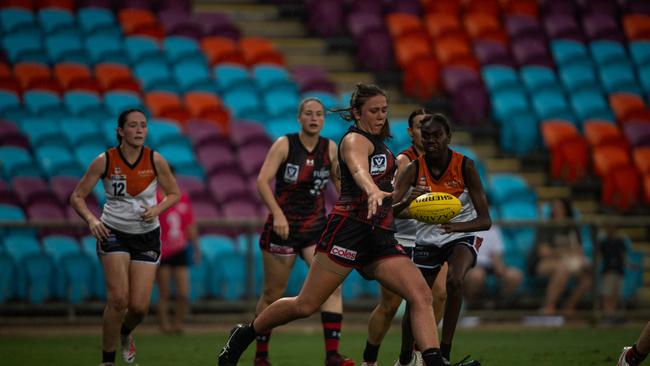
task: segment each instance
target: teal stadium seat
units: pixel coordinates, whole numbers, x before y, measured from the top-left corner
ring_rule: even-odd
[[[193,151],[191,147],[185,145],[175,144],[168,144],[160,147],[158,151],[168,162],[171,165],[176,169],[177,174],[184,175],[190,175],[197,176],[198,173],[194,174],[187,174],[200,168]],[[201,170],[199,176],[203,174]]]
[[[42,304],[53,295],[50,282],[53,272],[53,264],[50,258],[45,254],[40,254],[28,257],[22,262],[25,269],[27,284],[27,299],[32,304]]]
[[[21,121],[19,126],[21,130],[28,138],[32,147],[53,146],[60,146],[67,147],[67,141],[55,120],[43,117],[41,118],[28,118]]]
[[[22,107],[19,97],[16,93],[6,90],[0,90],[0,114],[5,120],[12,121],[17,121],[30,115],[28,111]]]
[[[148,60],[137,64],[134,68],[134,74],[141,83],[144,90],[149,91],[157,90],[158,91],[167,91],[178,94],[179,89],[171,74],[171,72],[164,60],[157,59],[153,60]]]
[[[649,64],[642,66],[639,71],[639,80],[644,92],[646,93],[650,93],[650,64]]]
[[[218,285],[220,294],[223,299],[229,301],[241,300],[245,294],[247,286],[247,279],[248,267],[245,254],[235,252],[222,255],[216,258],[213,267],[218,271],[220,271],[220,277],[221,281]]]
[[[82,177],[83,171],[79,165],[75,156],[70,150],[62,146],[53,146],[43,146],[35,149],[35,157],[46,177],[49,178],[57,175],[62,176]]]
[[[106,290],[103,269],[100,263],[96,250],[97,240],[92,236],[88,235],[81,239],[81,244],[82,252],[91,260],[92,272],[90,280],[90,291],[93,297],[99,299],[106,299]]]
[[[2,42],[3,47],[10,61],[15,64],[16,63],[24,61],[29,61],[47,64],[49,60],[47,55],[44,51],[43,44],[39,35],[28,33],[22,34],[8,34],[3,37]]]
[[[50,63],[73,62],[89,65],[90,61],[85,51],[80,35],[76,34],[67,34],[63,33],[46,36],[44,42],[46,52]]]
[[[518,91],[503,91],[505,92],[493,93],[491,96],[491,100],[494,120],[500,125],[507,120],[519,114],[532,112],[525,93]]]
[[[599,70],[599,76],[603,87],[606,93],[623,92],[627,92],[637,94],[642,94],[635,76],[633,68],[630,64],[615,64],[617,65],[606,66],[600,69]]]
[[[124,49],[132,65],[136,65],[146,60],[164,60],[164,53],[156,41],[150,37],[140,36],[130,36],[124,38]]]
[[[42,241],[44,252],[49,256],[53,264],[53,274],[52,281],[49,282],[54,285],[54,289],[53,293],[57,298],[62,300],[66,298],[67,276],[65,272],[64,259],[73,256],[82,254],[79,243],[73,238],[67,236],[55,235],[43,237]]]
[[[106,146],[103,144],[89,144],[77,147],[74,150],[75,157],[79,165],[85,170],[95,158],[102,153],[106,151]],[[117,142],[114,143],[117,144]]]
[[[72,90],[64,93],[63,98],[63,102],[69,112],[75,116],[90,119],[94,121],[100,121],[109,117],[109,113],[105,107],[104,104],[99,95],[93,92],[80,90]]]
[[[611,121],[615,121],[615,117],[611,111],[609,106],[602,93],[598,90],[583,90],[583,91],[576,93],[570,95],[570,101],[580,126],[583,126],[585,121],[592,119],[597,119]]]
[[[79,31],[76,27],[76,23],[75,18],[72,13],[66,10],[57,8],[45,8],[39,10],[37,13],[37,18],[42,30],[47,34],[74,34]]]
[[[630,55],[634,63],[639,67],[650,64],[650,41],[635,41],[633,42],[629,42],[628,45]]]
[[[114,118],[115,122],[117,120],[117,116],[124,110],[134,108],[138,108],[145,111],[144,105],[140,97],[136,94],[131,92],[121,91],[109,91],[104,94],[104,102],[109,112]]]
[[[231,110],[232,114],[235,118],[251,120],[261,122],[265,120],[266,116],[264,109],[258,96],[256,91],[246,88],[239,88],[228,91],[223,94],[223,100],[225,105]]]
[[[267,133],[271,138],[274,141],[280,137],[285,135],[289,133],[294,133],[298,131],[299,125],[295,117],[293,118],[286,118],[272,119],[267,122],[264,126],[266,129]]]
[[[41,247],[34,235],[14,234],[5,232],[3,234],[4,238],[5,254],[12,261],[13,265],[15,278],[13,279],[12,294],[18,299],[22,300],[27,298],[27,275],[23,264],[26,258],[36,256],[43,255]],[[6,212],[0,204],[0,221],[6,216]],[[22,214],[22,219],[24,222],[24,214]]]
[[[203,235],[199,238],[199,242],[203,259],[202,266],[205,267],[205,286],[209,294],[215,297],[221,296],[221,271],[213,265],[217,262],[217,258],[223,255],[236,252],[236,247],[233,241],[228,237],[220,235]]]
[[[488,179],[489,186],[487,192],[493,205],[497,206],[497,207],[510,202],[522,202],[535,203],[536,199],[534,191],[529,186],[527,182],[519,175],[507,173],[499,173],[497,174],[491,174]]]
[[[174,64],[181,61],[186,61],[190,60],[202,62],[208,64],[197,42],[193,39],[181,36],[168,36],[163,41],[163,48],[167,59],[170,64]]]
[[[112,33],[114,29],[118,29],[116,20],[112,12],[107,9],[96,7],[83,7],[78,10],[77,15],[77,23],[85,35]],[[121,32],[117,33],[121,35]]]
[[[288,91],[281,89],[266,92],[262,97],[263,102],[269,118],[274,118],[286,116],[290,116],[297,117],[297,107],[299,103],[299,95],[295,92]]]
[[[348,300],[356,300],[362,297],[364,293],[365,281],[361,275],[355,270],[352,270],[349,274],[345,279],[342,285],[342,295],[344,299]]]
[[[628,251],[626,262],[626,266],[623,285],[623,298],[627,301],[631,300],[643,286],[644,260],[644,256],[642,252],[638,251]]]
[[[147,140],[150,147],[156,148],[162,145],[169,144],[184,144],[189,146],[189,142],[187,138],[183,133],[179,125],[173,121],[162,119],[151,119],[148,124],[148,131]]]
[[[338,145],[342,137],[345,133],[349,126],[349,122],[342,120],[337,114],[329,113],[331,114],[326,114],[324,127],[321,131],[321,136],[328,138],[332,140]]]
[[[297,92],[298,88],[288,72],[285,68],[277,65],[265,64],[253,66],[251,73],[253,79],[256,84],[259,91],[263,93],[269,91],[284,90],[288,92]]]
[[[583,89],[592,89],[599,88],[600,85],[593,68],[580,66],[581,65],[571,65],[564,67],[559,67],[559,73],[560,79],[568,93],[573,93]]]
[[[591,64],[591,58],[585,46],[579,42],[571,40],[555,40],[550,42],[550,49],[555,63],[560,67],[565,67],[569,65],[576,64],[580,65]]]
[[[511,201],[500,205],[499,208],[500,217],[504,220],[538,220],[537,206],[533,203],[524,201]],[[521,228],[503,228],[503,233],[513,239],[513,245],[517,248],[517,252],[523,255],[529,253],[534,245],[536,234],[536,229],[531,227],[523,227]]]
[[[563,94],[559,94],[550,92],[540,92],[531,96],[533,108],[539,120],[558,119],[562,119],[570,121],[575,121],[575,117],[568,103]]]
[[[41,172],[36,162],[29,153],[28,151],[19,147],[11,146],[0,146],[0,160],[2,163],[2,171],[6,180],[16,176],[41,176]]]
[[[206,91],[216,94],[218,90],[217,85],[211,76],[208,67],[205,63],[191,60],[186,61],[181,61],[175,64],[172,68],[172,75],[180,89],[184,92],[193,91]]]
[[[244,66],[233,64],[222,63],[217,65],[213,69],[214,78],[220,92],[223,94],[233,90],[242,88],[245,89],[255,91],[255,86],[252,79],[249,74],[248,70]]]
[[[66,138],[68,146],[77,147],[88,144],[93,144],[104,145],[106,142],[103,133],[100,128],[100,124],[95,123],[92,119],[68,117],[60,120],[59,124],[61,132]]]
[[[0,251],[0,304],[4,304],[7,300],[12,298],[14,295],[13,285],[16,278],[14,274],[14,263],[5,253]]]
[[[4,34],[7,34],[18,31],[25,28],[31,28],[37,23],[33,13],[31,11],[24,9],[12,7],[8,7],[0,9],[0,28]]]
[[[555,73],[551,68],[533,65],[534,66],[525,66],[520,69],[520,79],[530,94],[537,93],[544,91],[548,91],[557,93],[561,93],[563,90]]]
[[[47,116],[48,119],[52,119],[64,117],[68,113],[63,105],[60,97],[55,93],[51,91],[41,90],[29,90],[23,93],[23,103],[32,115]]]
[[[338,96],[327,92],[314,90],[315,91],[307,91],[301,95],[301,101],[310,98],[316,98],[320,100],[324,104],[326,113],[330,110],[335,109],[340,107]],[[328,114],[328,117],[332,116],[332,114]]]
[[[612,41],[595,41],[590,43],[590,47],[591,54],[597,65],[602,66],[617,64],[630,65],[630,61],[622,44]]]
[[[292,270],[288,281],[287,288],[285,294],[287,296],[297,296],[300,291],[305,280],[308,272],[308,268],[304,260],[297,259]]]
[[[104,62],[118,63],[126,65],[129,65],[129,60],[124,51],[122,40],[122,36],[119,34],[112,34],[100,33],[88,36],[84,40],[84,45],[92,63],[96,64]]]
[[[78,304],[93,296],[93,279],[94,267],[92,259],[80,252],[75,254],[67,256],[59,263],[60,268],[57,273],[57,276],[61,275],[63,278],[57,277],[58,281],[63,281],[65,288],[61,298],[71,304]]]
[[[482,76],[486,86],[491,94],[509,90],[522,91],[521,83],[516,72],[511,67],[496,65],[491,65],[489,66],[484,66],[481,71]]]

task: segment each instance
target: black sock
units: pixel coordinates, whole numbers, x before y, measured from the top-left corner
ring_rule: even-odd
[[[638,350],[636,346],[636,344],[634,344],[631,349],[627,352],[625,356],[626,362],[628,362],[631,366],[635,366],[638,365],[646,358],[647,354],[641,354]]]
[[[116,351],[109,352],[103,351],[102,352],[102,363],[115,363],[116,353]]]
[[[422,352],[422,356],[425,366],[445,366],[444,362],[441,355],[440,349],[436,348],[430,348]]]
[[[374,363],[377,361],[378,355],[378,351],[380,347],[380,345],[374,345],[370,344],[367,340],[366,345],[363,354],[363,358],[364,362],[370,363]]]
[[[412,349],[407,352],[405,351],[401,351],[399,357],[399,363],[403,365],[406,365],[410,363],[412,359],[413,353]]]
[[[450,361],[450,356],[452,345],[451,343],[447,343],[441,342],[440,346],[440,350],[442,357],[443,357],[447,360]]]
[[[120,333],[122,336],[126,336],[130,335],[133,330],[133,329],[126,327],[123,323],[120,332]]]

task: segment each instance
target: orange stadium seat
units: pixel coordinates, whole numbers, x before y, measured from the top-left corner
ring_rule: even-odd
[[[202,38],[200,45],[210,64],[211,65],[222,63],[234,63],[244,65],[245,63],[244,58],[238,46],[237,42],[227,37],[212,36]]]
[[[159,23],[155,15],[150,11],[142,9],[124,9],[119,11],[118,18],[123,30],[126,35],[146,35],[161,40],[165,35],[163,27]]]
[[[420,34],[409,34],[395,39],[394,46],[395,58],[397,65],[405,70],[412,61],[418,58],[432,56],[433,54],[431,46],[428,37],[424,37]]]
[[[646,175],[644,175],[642,179],[643,181],[644,201],[645,205],[650,205],[650,174]]]
[[[34,2],[31,0],[5,0],[0,3],[0,8],[11,8],[9,7],[18,8],[22,8],[28,10],[33,10],[34,8]]]
[[[389,13],[385,19],[388,30],[393,39],[413,33],[420,33],[425,31],[424,25],[419,17],[415,15],[406,13]]]
[[[650,146],[639,147],[634,149],[633,154],[634,163],[641,174],[646,175],[650,175]]]
[[[601,193],[601,203],[608,206],[614,207],[620,211],[627,211],[639,202],[639,196],[641,188],[641,178],[633,165],[623,165],[615,168],[609,172],[608,176],[603,178]]]
[[[145,95],[144,100],[147,107],[154,117],[158,117],[171,119],[176,121],[183,125],[192,117],[190,113],[181,102],[180,98],[174,93],[162,91],[153,91],[155,92],[150,92]]]
[[[35,2],[37,8],[59,8],[68,10],[74,13],[75,7],[74,1],[70,0],[36,0]]]
[[[226,133],[229,132],[230,113],[219,98],[215,94],[207,92],[199,92],[187,92],[184,96],[185,105],[193,117],[213,122],[220,127],[222,132]]]
[[[426,11],[426,13],[443,13],[455,15],[457,16],[461,10],[461,0],[423,0],[423,7]]]
[[[629,149],[629,145],[622,132],[617,126],[607,121],[589,120],[584,123],[584,135],[589,145],[593,148],[604,146],[614,146],[619,147],[625,150]]]
[[[14,74],[24,90],[29,89],[43,89],[52,91],[58,93],[62,90],[58,81],[54,78],[48,66],[43,64],[30,62],[22,62],[14,65]]]
[[[570,122],[562,120],[547,120],[542,122],[540,126],[543,139],[546,146],[549,149],[551,157],[551,176],[555,179],[563,180],[570,183],[573,183],[583,178],[587,174],[589,163],[588,147],[584,139],[579,133],[576,127]]]
[[[424,101],[428,100],[432,97],[440,92],[440,72],[437,60],[432,55],[427,57],[420,57],[416,58],[409,63],[403,75],[403,91],[407,96]]]
[[[443,67],[452,65],[457,66],[464,66],[472,69],[478,72],[479,66],[478,62],[473,54],[468,41],[463,36],[447,36],[437,39],[434,46],[437,59]]]
[[[481,13],[476,12],[472,13],[466,14],[463,20],[465,28],[470,36],[474,39],[484,39],[494,41],[506,45],[508,44],[508,38],[506,33],[499,21],[497,16],[486,13]]]
[[[104,91],[113,90],[126,90],[135,92],[139,94],[141,90],[141,87],[139,83],[133,76],[130,69],[128,67],[121,64],[107,63],[103,63],[95,66],[95,75],[101,87]]]
[[[4,63],[0,63],[0,78],[8,77],[13,75],[12,71],[8,64]]]
[[[599,177],[603,178],[610,174],[614,169],[618,167],[631,165],[631,161],[629,151],[619,146],[611,145],[601,145],[599,146],[595,146],[592,150],[592,155],[594,171]]]
[[[489,14],[496,17],[500,14],[501,10],[501,6],[498,0],[464,0],[464,9],[465,13],[476,13]]]
[[[101,89],[97,81],[93,77],[87,65],[69,62],[65,62],[55,65],[54,74],[57,79],[63,88],[64,91],[75,89],[80,89],[87,90],[99,93]]]
[[[650,15],[632,14],[623,16],[623,27],[626,34],[629,40],[650,40]]]
[[[613,93],[609,95],[609,102],[618,122],[620,123],[624,123],[629,120],[645,120],[650,121],[650,111],[646,106],[642,98],[636,94],[626,93]]]
[[[282,54],[278,52],[272,42],[266,38],[250,37],[240,39],[240,47],[245,61],[248,66],[252,66],[259,63],[268,63],[280,65],[284,65],[284,58]]]
[[[502,7],[505,13],[509,15],[523,15],[528,16],[532,18],[537,19],[539,10],[537,0],[501,0]]]
[[[461,34],[465,32],[457,15],[445,13],[430,13],[426,15],[424,20],[426,28],[430,36],[434,39],[444,35],[460,33]]]
[[[11,69],[8,65],[4,63],[0,63],[0,89],[5,90],[10,90],[16,94],[20,94],[22,89],[20,84],[18,80],[14,76]]]

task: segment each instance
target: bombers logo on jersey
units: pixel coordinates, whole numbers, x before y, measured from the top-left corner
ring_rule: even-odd
[[[334,245],[330,251],[331,254],[351,261],[355,260],[357,255],[357,252],[352,250],[340,247],[341,246]]]
[[[380,155],[375,155],[371,157],[371,161],[370,172],[371,175],[377,175],[385,172],[387,168],[387,159],[385,154],[378,154]]]
[[[284,179],[284,180],[289,183],[296,183],[298,179],[299,171],[299,166],[294,164],[288,163],[287,162],[285,170]]]

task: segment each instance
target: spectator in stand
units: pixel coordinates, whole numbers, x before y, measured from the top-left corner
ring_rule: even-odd
[[[620,320],[617,317],[617,311],[619,307],[620,294],[622,286],[625,266],[626,244],[624,238],[617,234],[617,228],[613,225],[607,225],[605,228],[605,235],[599,242],[599,248],[603,262],[601,290],[603,310],[603,314],[606,322],[616,322]]]

